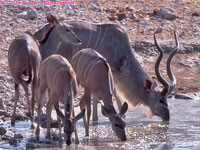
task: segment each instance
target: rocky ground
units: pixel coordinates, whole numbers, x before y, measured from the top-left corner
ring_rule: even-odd
[[[179,94],[187,94],[191,97],[199,97],[200,89],[200,19],[200,1],[190,0],[168,0],[167,2],[163,0],[93,0],[75,0],[76,5],[24,5],[0,5],[0,64],[0,122],[3,121],[9,120],[13,107],[14,83],[8,68],[7,57],[9,44],[16,36],[21,35],[24,31],[28,30],[34,33],[37,29],[41,27],[46,23],[45,12],[49,11],[57,16],[61,22],[71,19],[78,19],[98,23],[114,23],[118,24],[125,29],[128,34],[131,44],[136,53],[138,60],[142,65],[149,76],[154,76],[154,66],[158,53],[154,46],[153,39],[153,34],[155,31],[161,33],[157,35],[157,37],[159,43],[164,49],[166,53],[163,61],[161,65],[163,76],[166,77],[165,63],[171,49],[175,46],[173,34],[173,30],[176,30],[181,48],[179,54],[175,56],[172,62],[172,69],[177,79],[177,85],[174,91]],[[18,116],[23,116],[24,114],[26,103],[25,98],[21,96],[17,111]],[[4,134],[4,133],[0,128],[0,136]]]

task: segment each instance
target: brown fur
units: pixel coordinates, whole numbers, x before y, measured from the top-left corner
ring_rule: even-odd
[[[15,81],[15,101],[11,124],[14,125],[15,123],[15,114],[17,102],[19,98],[19,85],[20,83],[23,87],[25,91],[28,106],[27,106],[29,114],[31,112],[30,109],[28,89],[28,85],[32,80],[32,115],[34,115],[34,107],[35,103],[34,98],[35,88],[37,85],[38,75],[41,59],[39,48],[37,42],[34,38],[30,32],[27,32],[21,36],[17,37],[11,44],[9,48],[8,55],[8,59],[9,67],[11,74],[13,77]],[[28,76],[28,80],[24,80],[22,76]]]

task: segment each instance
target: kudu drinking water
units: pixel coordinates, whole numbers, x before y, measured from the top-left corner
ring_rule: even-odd
[[[14,41],[13,40],[9,48],[8,55],[8,59],[9,67],[11,74],[14,79],[15,85],[15,96],[14,100],[15,100],[14,104],[14,108],[12,116],[11,123],[13,125],[15,125],[15,116],[17,103],[19,99],[20,92],[19,89],[19,85],[22,85],[25,91],[25,93],[27,100],[27,105],[29,116],[32,112],[32,115],[34,115],[34,104],[35,106],[34,97],[35,87],[37,83],[39,70],[41,59],[39,48],[37,42],[33,37],[31,33],[27,32],[26,33],[20,36],[16,37]],[[32,111],[31,111],[29,98],[28,85],[32,80]],[[23,76],[28,76],[27,80],[24,79]]]
[[[71,136],[75,129],[76,142],[77,141],[78,143],[78,138],[75,127],[75,123],[84,116],[85,112],[84,110],[75,117],[74,116],[74,97],[76,96],[77,92],[77,86],[76,75],[67,59],[59,55],[52,55],[42,62],[39,74],[39,86],[37,90],[38,115],[37,123],[36,136],[39,141],[40,127],[39,129],[40,121],[41,105],[44,103],[42,98],[44,93],[48,87],[49,93],[49,99],[47,103],[47,113],[46,111],[47,117],[47,138],[50,138],[50,123],[51,109],[52,105],[54,105],[56,109],[59,125],[60,141],[62,141],[60,120],[62,120],[64,128],[64,131],[66,139],[66,142],[69,146],[71,143]],[[59,108],[59,102],[62,102],[64,105],[64,114],[66,115],[63,115]]]
[[[87,106],[87,123],[84,118],[84,122],[86,131],[86,136],[89,136],[89,126],[91,111],[91,93],[96,99],[100,99],[103,101],[104,107],[102,104],[102,112],[104,116],[108,117],[112,125],[113,130],[117,136],[119,138],[124,141],[126,140],[125,129],[125,123],[122,117],[126,112],[128,108],[128,104],[125,102],[122,107],[119,114],[117,114],[113,105],[112,99],[112,95],[114,90],[113,79],[112,73],[109,65],[103,56],[101,55],[97,52],[91,49],[83,49],[75,54],[72,58],[71,60],[71,64],[77,76],[77,78],[80,83],[83,87],[85,91],[83,96],[81,99],[80,104],[81,110],[84,109],[85,105]]]
[[[62,43],[58,49],[54,50],[53,48],[49,47],[49,52],[45,50],[46,55],[50,55],[53,53],[58,53],[69,59],[78,51],[84,48],[91,48],[95,50],[105,57],[111,68],[115,85],[115,90],[114,94],[118,101],[122,101],[123,98],[133,106],[137,106],[142,104],[148,106],[152,114],[160,117],[164,120],[170,120],[168,105],[167,104],[167,97],[174,88],[170,88],[169,84],[157,73],[156,74],[158,77],[160,82],[165,86],[164,91],[161,92],[154,89],[154,83],[145,72],[135,57],[135,56],[126,33],[120,26],[113,24],[94,24],[78,20],[73,21],[67,21],[67,26],[70,25],[75,34],[79,37],[83,44],[79,45],[67,44]],[[176,43],[176,47],[173,51],[169,57],[167,65],[168,75],[172,81],[176,81],[171,71],[170,66],[171,61],[174,55],[178,52],[179,48],[178,40],[175,35]],[[161,53],[159,58],[156,64],[156,69],[158,73],[159,63],[164,52],[160,51]]]

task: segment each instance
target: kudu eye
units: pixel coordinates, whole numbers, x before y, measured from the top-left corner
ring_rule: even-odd
[[[72,31],[71,30],[66,28],[65,30],[68,32]]]
[[[168,104],[162,100],[160,100],[160,103],[166,106],[167,108],[168,106]]]

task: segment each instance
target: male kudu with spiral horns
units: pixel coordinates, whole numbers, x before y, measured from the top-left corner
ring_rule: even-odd
[[[162,77],[159,72],[158,68],[163,55],[163,51],[158,45],[155,38],[156,46],[160,52],[160,55],[156,63],[155,68],[156,74],[159,80],[164,86],[163,92],[157,91],[153,88],[155,87],[154,83],[145,72],[138,61],[135,57],[134,51],[133,51],[127,35],[125,31],[119,26],[115,24],[96,24],[78,20],[70,20],[66,22],[68,27],[69,25],[73,31],[80,39],[82,44],[81,45],[77,45],[66,43],[62,43],[57,50],[49,49],[50,52],[46,51],[43,51],[46,56],[56,53],[60,54],[65,57],[69,60],[79,51],[84,48],[91,48],[95,50],[105,57],[107,61],[111,68],[115,85],[114,95],[117,100],[119,107],[121,101],[125,99],[129,104],[133,106],[144,105],[149,107],[151,115],[155,115],[160,117],[164,120],[168,120],[170,119],[168,106],[167,101],[167,97],[174,88],[176,81],[174,77],[170,68],[170,64],[173,57],[179,50],[179,45],[177,39],[175,35],[176,44],[176,48],[171,53],[167,62],[167,73],[169,77],[172,82],[172,87]],[[49,41],[47,39],[45,42]]]

